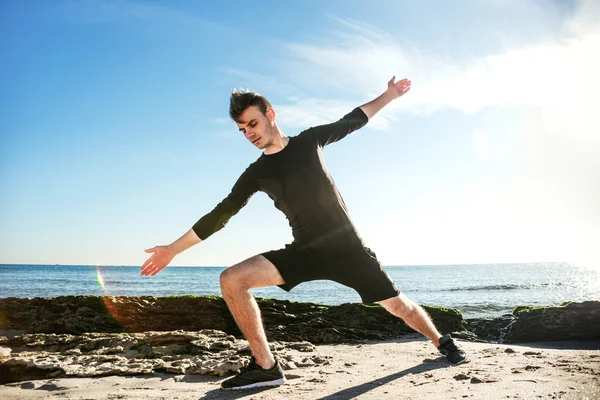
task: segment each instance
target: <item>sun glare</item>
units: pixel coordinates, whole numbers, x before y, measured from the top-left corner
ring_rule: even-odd
[[[96,271],[97,281],[100,287],[105,291],[106,291],[105,281],[101,270],[100,266],[96,266]]]

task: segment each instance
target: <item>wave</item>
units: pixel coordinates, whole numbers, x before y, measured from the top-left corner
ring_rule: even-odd
[[[76,283],[85,282],[79,278],[57,278],[37,277],[33,278],[29,277],[19,277],[10,281],[14,285],[15,282],[19,284],[47,284],[52,283],[56,284],[65,283]]]
[[[457,308],[464,312],[472,312],[493,311],[498,311],[511,310],[516,307],[506,304],[464,304],[462,305],[454,305],[453,308]]]
[[[566,286],[562,283],[559,282],[555,283],[551,283],[529,284],[509,284],[487,285],[474,286],[458,287],[446,289],[441,289],[438,291],[447,291],[451,292],[462,291],[494,291],[496,290],[501,291],[512,290],[533,289],[543,287],[551,287]]]

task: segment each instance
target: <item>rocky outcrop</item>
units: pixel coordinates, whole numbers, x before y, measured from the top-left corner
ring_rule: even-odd
[[[0,384],[35,379],[43,379],[61,377],[89,377],[115,375],[150,375],[158,373],[171,373],[177,375],[195,374],[210,375],[222,375],[237,371],[248,363],[250,352],[247,342],[215,330],[204,330],[197,332],[177,331],[169,332],[123,333],[86,333],[81,335],[59,334],[26,334],[12,338],[0,337],[0,348],[11,349],[10,353],[0,357]],[[285,369],[292,369],[329,363],[327,359],[315,354],[315,347],[307,342],[288,343],[272,342],[271,349]]]
[[[80,377],[115,375],[139,375],[160,373],[221,375],[238,370],[248,362],[250,352],[221,297],[117,297],[69,296],[67,297],[24,299],[16,298],[0,299],[0,331],[19,330],[27,332],[13,337],[0,336],[0,384],[33,379],[45,379],[65,376]],[[286,369],[329,363],[328,359],[315,354],[315,344],[330,343],[348,343],[397,338],[413,331],[379,306],[352,304],[330,306],[257,298],[272,350]],[[454,336],[462,339],[512,343],[558,340],[600,340],[600,302],[590,301],[581,303],[568,303],[554,307],[518,307],[511,313],[495,319],[464,320],[458,310],[435,307],[425,307],[441,332],[452,332]]]
[[[518,307],[513,311],[514,319],[507,327],[503,339],[507,342],[514,343],[561,340],[600,340],[600,302],[592,301],[588,301],[580,303],[568,303],[555,307]]]
[[[218,330],[238,338],[242,337],[223,299],[215,296],[136,297],[66,296],[53,298],[10,298],[0,299],[0,330],[19,330],[29,333],[81,334],[91,332],[119,333],[124,332],[171,331],[177,329],[188,331],[200,331],[206,329]],[[261,311],[269,341],[308,341],[315,344],[353,343],[368,340],[385,340],[397,338],[414,331],[379,306],[353,303],[331,306],[261,298],[257,299]],[[517,307],[513,313],[492,319],[481,319],[465,321],[458,310],[425,306],[441,333],[451,332],[461,339],[512,343],[557,340],[600,340],[600,301],[589,301],[581,303],[566,303],[560,306],[544,307]]]
[[[219,330],[238,338],[242,337],[223,299],[215,296],[196,297],[192,296],[168,297],[123,297],[66,296],[65,297],[25,299],[19,298],[0,299],[0,330],[22,330],[28,333],[56,333],[79,334],[90,332],[133,332],[185,330],[198,331],[205,329]],[[276,341],[309,341],[314,344],[359,342],[366,340],[383,340],[397,338],[414,331],[398,319],[379,306],[353,303],[331,306],[258,298],[259,303],[268,339]],[[465,321],[458,310],[438,307],[425,307],[440,330],[444,332],[462,331],[465,327]]]
[[[483,341],[497,343],[503,342],[506,328],[516,318],[511,314],[506,314],[499,317],[493,318],[467,319],[467,330]]]
[[[512,313],[498,318],[490,319],[468,320],[467,325],[468,329],[479,337],[492,342],[517,343],[569,340],[600,340],[600,301],[587,301],[579,303],[565,303],[559,306],[541,307],[521,306],[514,309]]]

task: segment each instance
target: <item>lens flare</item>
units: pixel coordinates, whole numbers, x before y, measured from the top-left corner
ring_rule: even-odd
[[[96,266],[96,273],[97,281],[100,287],[105,291],[106,291],[106,287],[105,282],[100,266]]]
[[[122,310],[120,310],[119,306],[123,299],[118,298],[111,295],[108,287],[105,280],[101,267],[97,265],[96,268],[96,276],[98,284],[102,289],[104,293],[100,296],[106,308],[109,313],[120,326],[126,330],[130,330],[126,326],[127,316],[123,314]]]

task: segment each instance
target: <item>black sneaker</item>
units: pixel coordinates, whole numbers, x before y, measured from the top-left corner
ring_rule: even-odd
[[[456,345],[452,337],[448,334],[440,338],[440,345],[438,348],[439,352],[443,355],[445,355],[451,364],[458,365],[463,363],[468,362],[468,358],[465,352]]]
[[[267,386],[275,386],[282,385],[286,380],[282,369],[276,359],[275,364],[271,369],[266,370],[257,365],[254,357],[252,357],[249,364],[241,369],[239,374],[234,377],[224,381],[220,386],[224,389],[244,389]]]

